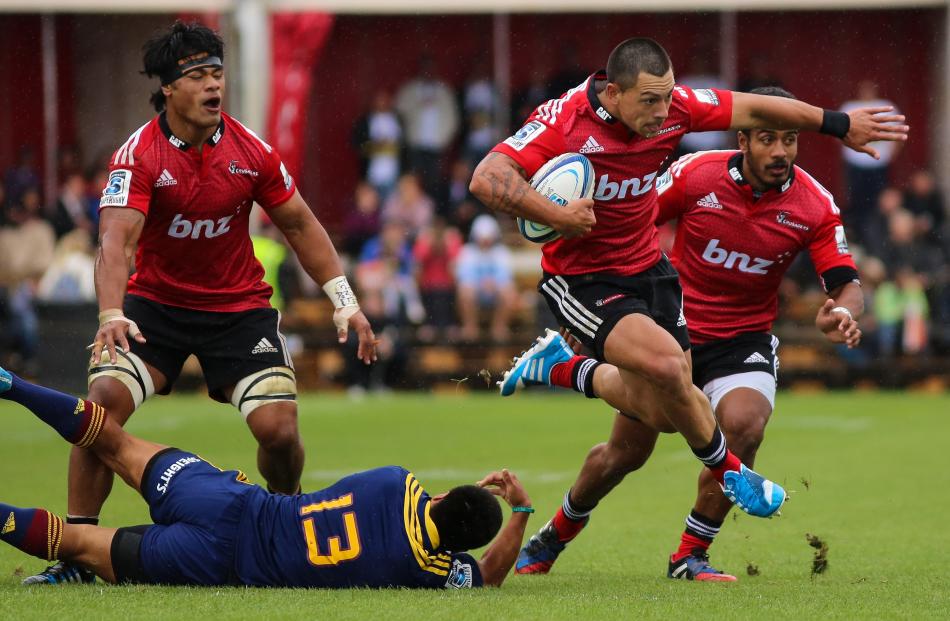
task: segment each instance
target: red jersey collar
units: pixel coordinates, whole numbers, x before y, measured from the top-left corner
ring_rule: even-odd
[[[607,80],[606,70],[600,70],[591,75],[588,81],[587,95],[589,103],[596,116],[600,118],[605,123],[612,125],[618,123],[618,119],[606,110],[602,105],[598,97],[596,86],[597,80]]]
[[[161,131],[172,145],[182,151],[188,150],[192,145],[176,136],[172,131],[167,121],[164,110],[158,117],[158,121]],[[205,141],[205,144],[211,147],[215,147],[219,143],[223,136],[225,129],[225,124],[223,114],[221,120],[214,134]]]
[[[757,198],[768,195],[772,193],[780,194],[784,193],[790,189],[793,183],[795,176],[795,167],[793,164],[790,171],[789,177],[781,187],[762,193],[754,191],[742,174],[743,162],[743,156],[742,152],[738,152],[728,159],[727,166],[728,172],[730,177],[735,183],[754,197]]]

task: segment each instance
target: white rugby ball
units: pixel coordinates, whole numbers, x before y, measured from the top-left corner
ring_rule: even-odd
[[[570,201],[580,198],[591,198],[594,192],[595,174],[588,157],[578,153],[566,153],[547,162],[534,174],[529,183],[538,193],[559,205],[565,205]],[[559,238],[561,234],[549,226],[518,217],[517,222],[521,235],[530,241],[542,244]]]

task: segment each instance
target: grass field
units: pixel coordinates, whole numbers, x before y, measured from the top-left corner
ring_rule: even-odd
[[[712,551],[717,566],[741,576],[735,585],[672,582],[665,577],[666,557],[673,548],[692,501],[697,464],[680,437],[663,437],[649,465],[631,476],[597,509],[590,525],[546,577],[510,576],[502,589],[477,592],[357,591],[349,592],[92,586],[20,588],[19,579],[44,564],[7,546],[0,547],[0,619],[200,618],[441,619],[516,619],[589,618],[802,619],[950,618],[950,534],[950,470],[946,465],[950,435],[950,397],[901,393],[839,393],[808,395],[782,393],[756,468],[792,489],[792,499],[779,519],[759,520],[741,514],[728,519]],[[398,395],[353,402],[338,396],[305,396],[301,401],[301,426],[308,452],[303,487],[314,490],[354,471],[387,463],[409,467],[432,493],[475,479],[489,470],[505,465],[520,475],[537,508],[529,529],[538,529],[556,509],[590,446],[606,438],[612,419],[605,405],[566,394],[533,394],[507,399],[482,394],[451,396]],[[142,437],[192,450],[221,466],[242,468],[255,479],[255,444],[234,411],[200,396],[155,399],[132,419],[128,429]],[[55,434],[18,406],[0,401],[0,500],[22,506],[42,506],[64,514],[67,447]],[[148,522],[147,508],[135,494],[118,482],[104,513],[104,524],[116,526]],[[828,571],[811,576],[813,549],[806,543],[806,533],[816,534],[828,543]],[[756,565],[759,575],[747,576],[747,566]]]

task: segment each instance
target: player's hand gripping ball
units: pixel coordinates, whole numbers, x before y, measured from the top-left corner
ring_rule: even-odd
[[[553,202],[562,206],[573,200],[581,198],[592,198],[595,184],[595,176],[593,168],[588,158],[580,153],[565,153],[545,163],[530,180],[530,185],[539,193]],[[559,232],[547,225],[520,218],[516,219],[521,234],[530,241],[542,244],[557,239],[561,236]]]

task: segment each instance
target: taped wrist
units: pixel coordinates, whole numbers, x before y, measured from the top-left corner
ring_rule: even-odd
[[[847,113],[826,109],[824,109],[822,124],[820,128],[820,133],[831,135],[843,139],[848,133],[850,129],[850,118]]]
[[[358,301],[352,289],[345,276],[339,276],[324,284],[322,288],[334,304],[335,309],[340,309],[345,307],[354,306],[358,307]]]
[[[132,320],[124,316],[123,310],[119,308],[110,308],[102,311],[98,314],[99,326],[101,327],[107,323],[114,321],[118,321],[126,323],[128,326],[129,335],[134,337],[141,333],[135,321]]]
[[[356,296],[347,280],[345,276],[339,276],[325,283],[322,287],[325,292],[334,304],[335,309],[333,317],[333,322],[338,330],[346,330],[348,326],[348,320],[360,310]]]

